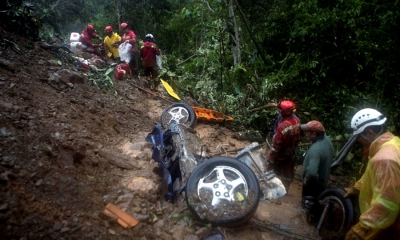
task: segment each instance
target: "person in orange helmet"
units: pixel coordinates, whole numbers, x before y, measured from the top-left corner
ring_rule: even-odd
[[[138,67],[138,51],[136,45],[137,39],[136,35],[133,30],[131,30],[128,24],[124,22],[124,23],[119,24],[121,29],[124,33],[120,41],[116,43],[120,44],[125,42],[131,44],[130,54],[131,56],[130,61],[128,64],[131,70],[131,73],[134,78],[138,78],[139,74]]]
[[[100,55],[98,48],[102,45],[100,44],[94,44],[92,43],[92,39],[100,39],[98,40],[102,41],[102,39],[99,35],[95,33],[95,29],[93,25],[89,24],[88,24],[85,30],[83,30],[80,36],[79,40],[82,44],[82,47],[83,51],[84,51],[98,55]]]
[[[105,29],[106,35],[107,35],[104,40],[104,47],[107,52],[107,56],[114,60],[116,60],[118,64],[120,61],[118,48],[118,44],[115,43],[121,40],[121,37],[117,34],[119,33],[114,32],[112,27],[111,26],[107,26]]]
[[[295,158],[294,153],[296,148],[298,144],[301,140],[300,125],[300,120],[294,113],[296,110],[294,102],[287,100],[282,100],[278,105],[279,112],[282,118],[276,129],[276,131],[273,137],[271,148],[266,158],[269,168],[272,168],[285,187],[285,188],[288,193],[291,182],[293,181],[294,173]]]

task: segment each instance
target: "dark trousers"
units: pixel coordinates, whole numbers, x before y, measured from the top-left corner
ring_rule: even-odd
[[[274,172],[282,182],[285,187],[286,191],[288,192],[290,185],[293,180],[294,176],[294,172],[295,160],[293,156],[291,156],[284,160],[279,160],[275,161],[274,166]]]
[[[130,53],[131,58],[129,64],[130,70],[131,68],[131,73],[134,77],[138,77],[139,76],[138,65],[138,58],[137,53],[133,52]]]

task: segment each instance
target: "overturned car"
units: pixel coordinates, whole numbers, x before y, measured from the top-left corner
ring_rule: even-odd
[[[283,185],[273,173],[264,173],[262,161],[261,148],[256,142],[247,147],[234,158],[228,157],[210,157],[205,146],[192,128],[173,121],[163,131],[161,125],[156,125],[151,133],[146,137],[147,141],[154,144],[152,158],[159,163],[159,173],[162,179],[162,194],[168,202],[176,202],[181,193],[185,192],[185,199],[188,207],[197,220],[208,222],[215,226],[235,226],[249,221],[257,209],[260,199],[266,200],[283,196],[285,192]]]

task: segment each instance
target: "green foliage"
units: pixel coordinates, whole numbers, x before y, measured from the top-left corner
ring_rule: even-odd
[[[39,29],[42,25],[41,20],[35,15],[36,6],[31,3],[18,0],[16,1],[2,1],[0,4],[0,27],[8,31],[12,31],[18,34],[22,34],[26,35],[30,39],[37,40],[39,36]]]
[[[167,80],[170,76],[185,88],[191,90],[200,105],[218,110],[234,117],[238,125],[247,129],[254,128],[264,133],[277,109],[249,110],[286,98],[294,100],[298,106],[298,114],[303,122],[316,119],[322,122],[331,133],[345,137],[347,127],[352,116],[359,109],[365,107],[377,108],[388,116],[391,129],[395,132],[400,126],[396,120],[399,116],[400,95],[398,91],[400,45],[399,41],[400,21],[399,1],[319,0],[225,1],[192,1],[106,0],[91,1],[74,0],[70,1],[40,0],[35,2],[35,6],[17,0],[0,3],[1,26],[6,29],[16,28],[20,31],[33,31],[32,36],[42,38],[60,33],[67,37],[71,31],[81,31],[90,21],[102,36],[105,25],[110,25],[121,34],[119,27],[120,22],[128,22],[140,40],[148,33],[152,33],[163,53],[163,67],[159,75]],[[41,32],[34,31],[40,26]]]

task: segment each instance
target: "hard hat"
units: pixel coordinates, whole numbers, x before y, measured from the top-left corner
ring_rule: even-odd
[[[154,40],[154,38],[152,34],[148,34],[144,37],[147,39]]]
[[[110,26],[107,26],[105,29],[106,32],[112,32],[113,30],[114,29]]]
[[[94,26],[90,24],[88,24],[87,27],[87,31],[94,32],[95,30]]]
[[[295,106],[294,102],[293,102],[289,100],[283,100],[279,103],[278,108],[279,108],[281,113],[284,114],[288,115],[293,114],[293,113],[295,110]]]
[[[122,22],[120,26],[121,28],[123,31],[128,25],[128,24],[124,22],[123,24]]]
[[[366,127],[371,126],[378,126],[382,125],[386,122],[387,118],[377,110],[370,108],[366,108],[357,112],[353,117],[351,121],[351,128],[353,131],[353,135],[356,135],[362,133],[365,129]]]

